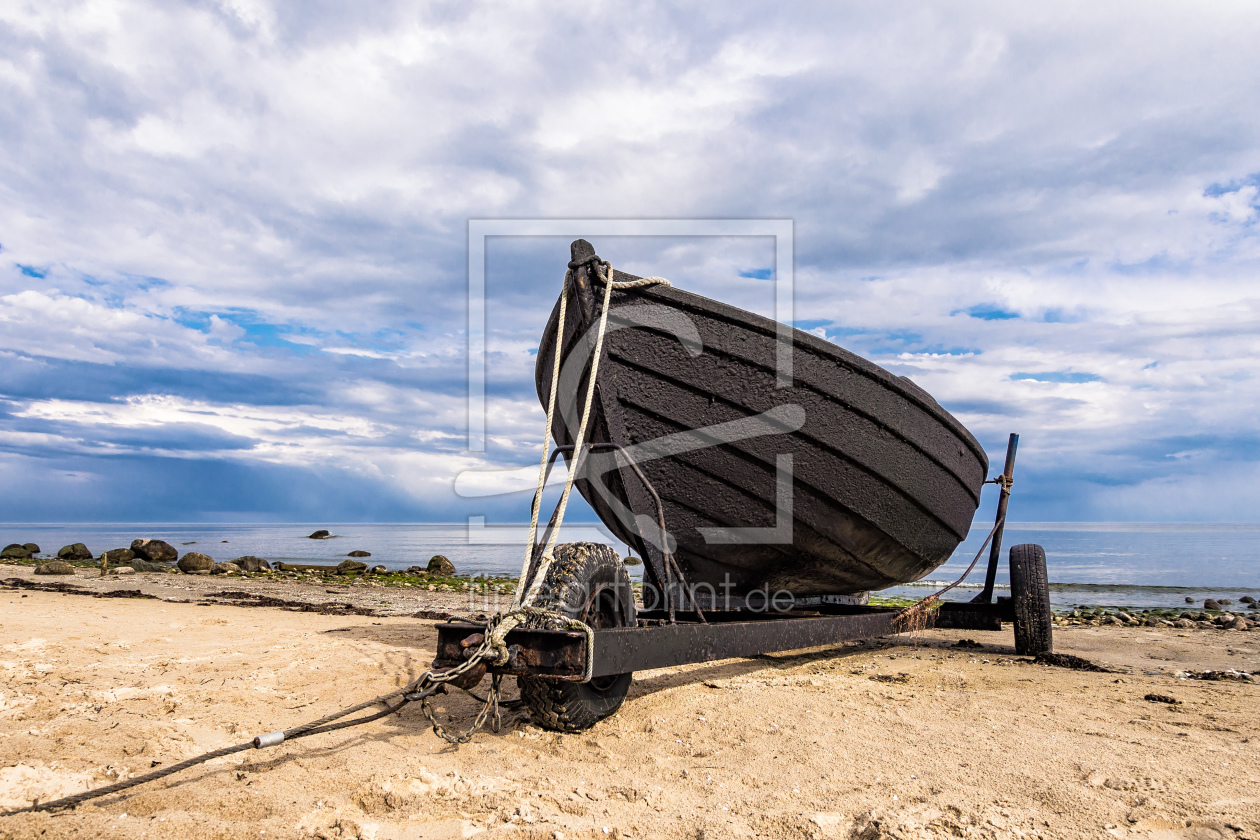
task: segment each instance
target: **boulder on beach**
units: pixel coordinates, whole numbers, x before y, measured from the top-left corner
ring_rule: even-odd
[[[425,568],[418,566],[410,566],[405,571],[406,574],[419,575],[427,575],[427,571]]]
[[[185,573],[206,572],[210,571],[215,565],[215,561],[207,555],[197,552],[187,552],[177,563],[178,568]]]
[[[457,573],[454,565],[447,557],[440,555],[434,555],[429,562],[426,571],[430,574],[435,574],[445,576],[453,576]]]
[[[307,537],[311,539],[326,539],[331,536],[328,530],[321,529],[315,531]]]
[[[119,575],[131,575],[136,573],[136,569],[129,565],[125,565],[123,566],[119,566],[110,570],[110,574]]]
[[[378,575],[381,574],[386,574],[389,570],[383,565],[379,565],[379,564],[372,567],[369,571],[369,573]]]
[[[1256,603],[1256,599],[1249,595],[1245,595],[1239,598],[1240,603],[1252,604]]]
[[[32,554],[32,555],[40,553],[41,550],[38,544],[32,543],[27,543],[23,545],[26,550]]]
[[[251,573],[266,570],[271,571],[271,565],[267,560],[250,555],[247,555],[228,561],[245,571]]]
[[[105,551],[101,557],[110,565],[129,565],[135,558],[135,553],[127,548],[119,548],[111,550]]]
[[[57,555],[59,559],[68,560],[91,560],[94,556],[84,543],[76,543],[64,546],[59,550]]]
[[[1202,607],[1206,610],[1221,610],[1221,604],[1217,601],[1213,599],[1206,599]]]
[[[367,551],[361,550],[356,550],[348,552],[347,557],[370,557],[371,553]]]
[[[211,570],[211,574],[242,574],[244,569],[232,562],[218,562],[213,564]]]
[[[138,538],[131,543],[131,549],[138,558],[156,563],[170,563],[175,562],[178,556],[178,551],[171,545],[163,540],[148,538]]]
[[[34,573],[38,575],[74,575],[74,567],[64,560],[54,560],[40,565],[35,568]]]
[[[356,572],[365,572],[368,568],[367,564],[357,560],[344,560],[336,568],[338,573],[342,574]]]
[[[172,567],[166,564],[151,562],[139,558],[135,558],[128,564],[137,572],[147,573],[150,572],[166,572],[170,571]]]
[[[10,544],[0,551],[0,559],[17,559],[22,560],[29,559],[31,555],[30,551],[20,544]]]

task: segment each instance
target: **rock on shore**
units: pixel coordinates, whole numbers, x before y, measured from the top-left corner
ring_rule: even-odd
[[[119,548],[111,550],[105,551],[101,557],[110,565],[129,565],[135,558],[135,553],[127,548]]]
[[[76,543],[64,546],[59,550],[57,555],[59,559],[71,561],[76,560],[80,561],[91,560],[94,558],[93,553],[82,543]]]
[[[265,570],[270,571],[272,567],[267,560],[250,555],[246,555],[229,561],[230,563],[234,564],[244,571],[253,573]]]
[[[433,574],[443,576],[453,576],[457,574],[455,566],[449,559],[442,555],[435,555],[430,560],[426,570],[429,574]]]
[[[174,563],[178,556],[177,550],[171,545],[163,540],[148,538],[138,538],[131,543],[131,549],[136,556],[153,563]]]
[[[35,568],[34,574],[41,575],[74,575],[74,567],[64,560],[54,560],[47,563],[41,564]]]
[[[32,553],[23,544],[10,544],[0,551],[0,558],[5,559],[17,559],[21,560],[30,559]]]
[[[177,565],[180,570],[186,573],[208,572],[215,566],[215,561],[207,555],[197,552],[188,552],[178,561]]]

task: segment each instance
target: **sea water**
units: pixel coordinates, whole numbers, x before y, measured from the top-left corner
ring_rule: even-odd
[[[1046,551],[1052,603],[1057,610],[1081,605],[1138,608],[1187,606],[1186,597],[1199,606],[1207,598],[1238,600],[1244,594],[1260,597],[1260,525],[1111,523],[1011,523],[1006,526],[997,577],[997,594],[1009,594],[1007,548],[1018,543],[1039,543]],[[372,553],[365,561],[395,570],[424,565],[437,553],[449,557],[462,575],[518,575],[526,541],[524,528],[485,526],[476,521],[456,524],[420,523],[156,524],[150,523],[0,524],[0,544],[37,542],[45,554],[54,554],[63,545],[82,541],[97,557],[104,550],[129,546],[135,537],[159,537],[183,552],[199,551],[221,561],[248,555],[289,562],[337,564],[353,549]],[[988,526],[974,528],[948,561],[918,583],[886,589],[881,594],[918,598],[961,576],[989,532]],[[560,541],[589,540],[610,543],[624,555],[628,548],[610,536],[600,525],[566,525]],[[987,549],[966,583],[944,596],[953,600],[970,600],[982,584],[988,557]],[[318,528],[332,531],[333,539],[315,540],[307,537]],[[642,566],[630,569],[638,577]]]
[[[1021,543],[1036,543],[1045,548],[1052,606],[1057,610],[1079,606],[1110,606],[1135,608],[1188,607],[1187,598],[1200,607],[1206,598],[1230,598],[1238,610],[1240,596],[1260,597],[1260,524],[1066,523],[1008,523],[1005,528],[995,591],[1000,595],[1009,595],[1008,548]],[[954,581],[965,571],[989,533],[991,526],[975,527],[946,563],[918,583],[886,589],[883,594],[916,598]],[[970,600],[982,586],[989,555],[987,548],[967,581],[944,597],[953,600]]]

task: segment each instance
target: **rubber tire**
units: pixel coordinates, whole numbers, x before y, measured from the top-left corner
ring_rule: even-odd
[[[540,606],[586,622],[595,629],[636,626],[636,610],[630,580],[621,558],[611,546],[587,542],[562,544],[555,549],[555,561],[549,569],[536,604]],[[588,683],[518,676],[518,687],[534,722],[546,729],[567,732],[583,731],[616,712],[622,704],[633,682],[633,672],[594,679]]]
[[[1015,649],[1017,654],[1033,656],[1053,651],[1052,624],[1053,615],[1050,605],[1045,551],[1038,544],[1022,544],[1011,547],[1009,554],[1009,566],[1012,596],[1015,617],[1014,624]]]

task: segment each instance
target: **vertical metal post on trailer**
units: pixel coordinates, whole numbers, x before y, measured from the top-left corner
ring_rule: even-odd
[[[992,597],[1001,550],[1004,525],[1013,477],[1014,466],[1019,437],[1018,433],[1010,433],[1002,476],[996,481],[1001,489],[995,519],[996,529],[993,536],[984,587],[980,594],[973,599],[972,603],[992,603]]]

